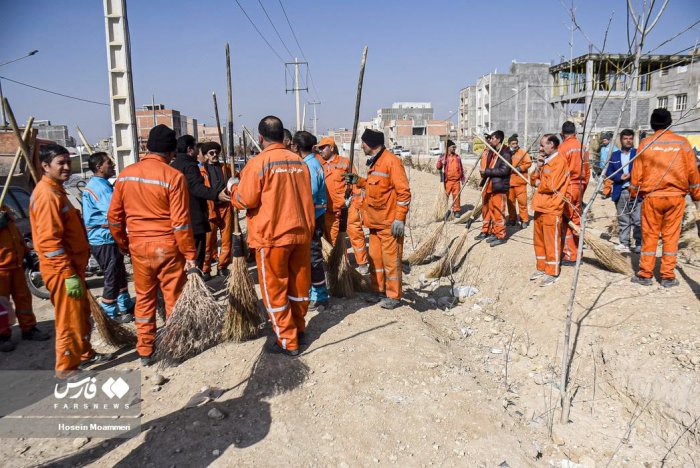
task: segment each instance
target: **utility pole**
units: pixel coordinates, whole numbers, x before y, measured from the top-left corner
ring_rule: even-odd
[[[525,107],[524,130],[524,141],[527,145],[529,141],[528,138],[528,129],[529,121],[528,117],[529,99],[529,80],[525,80]]]
[[[300,88],[299,81],[299,69],[300,65],[307,65],[308,68],[308,62],[299,62],[296,57],[293,62],[285,63],[285,74],[286,76],[288,66],[293,65],[294,67],[294,83],[292,89],[287,88],[286,92],[295,92],[296,116],[296,130],[298,131],[302,129],[301,112],[300,95],[300,91],[308,91],[308,87],[306,88]],[[287,78],[285,76],[285,82],[287,82]]]
[[[306,120],[306,113],[307,105],[308,104],[304,103],[302,117],[302,121],[301,130],[305,130]]]
[[[153,121],[153,127],[157,126],[157,122],[155,104],[155,99],[153,93],[152,96],[152,103]]]
[[[2,124],[3,128],[7,128],[8,124],[5,113],[4,106],[0,105],[0,111],[2,120]],[[4,96],[2,91],[2,87],[1,80],[0,81],[0,104],[4,101]]]
[[[313,107],[313,134],[317,136],[317,117],[316,106],[321,104],[321,102],[319,101],[311,101],[307,103]]]

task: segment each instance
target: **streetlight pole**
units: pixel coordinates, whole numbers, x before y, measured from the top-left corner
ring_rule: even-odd
[[[25,55],[15,59],[7,61],[1,64],[0,63],[0,67],[4,66],[11,63],[27,58],[34,55],[40,52],[36,49],[31,51]],[[4,106],[0,106],[0,110],[2,121],[3,128],[7,128],[8,124],[6,117]],[[2,90],[2,82],[0,79],[0,103],[3,102],[4,96]]]

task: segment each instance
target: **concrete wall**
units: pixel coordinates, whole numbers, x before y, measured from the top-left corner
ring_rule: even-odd
[[[658,98],[665,95],[668,99],[668,109],[671,113],[674,123],[678,121],[684,113],[688,115],[682,120],[687,121],[700,117],[700,110],[696,104],[700,96],[700,65],[697,61],[684,67],[670,68],[665,76],[657,72],[652,74],[651,88],[655,96],[646,102],[645,112],[640,112],[640,127],[648,128],[651,113],[658,105]],[[700,121],[682,123],[673,128],[675,132],[690,133],[700,133]],[[687,94],[687,111],[675,111],[677,95]]]

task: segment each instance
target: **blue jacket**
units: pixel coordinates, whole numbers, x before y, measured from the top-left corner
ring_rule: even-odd
[[[115,242],[109,230],[107,216],[113,192],[113,188],[109,181],[101,177],[93,176],[86,185],[82,195],[82,211],[83,219],[87,232],[88,240],[91,245],[97,245],[114,244]]]
[[[614,148],[611,142],[607,145],[601,146],[599,152],[599,157],[600,155],[598,166],[602,169],[605,165],[611,152],[620,150],[615,146]]]
[[[613,202],[617,202],[623,189],[623,185],[629,184],[630,179],[624,180],[620,180],[625,171],[620,171],[611,178],[613,184],[611,198]],[[612,155],[606,171],[606,178],[617,171],[622,167],[621,154],[621,150],[615,150]],[[630,151],[630,163],[628,166],[628,171],[631,175],[633,165],[633,161],[636,155],[636,149],[632,148]]]
[[[312,195],[315,211],[315,219],[325,214],[326,213],[327,199],[325,179],[323,168],[313,152],[312,153],[303,158],[308,167],[310,174]]]

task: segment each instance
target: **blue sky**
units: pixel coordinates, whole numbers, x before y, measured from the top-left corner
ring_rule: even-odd
[[[506,71],[512,60],[547,62],[569,55],[569,18],[559,0],[517,1],[493,0],[488,2],[432,0],[343,1],[282,0],[308,62],[316,89],[302,96],[302,102],[320,99],[318,130],[352,126],[356,83],[362,46],[369,45],[361,115],[363,121],[375,116],[377,108],[399,101],[431,101],[439,118],[447,118],[450,111],[457,111],[459,90],[492,70]],[[218,92],[220,111],[225,119],[225,73],[224,42],[231,44],[235,125],[254,127],[262,116],[275,113],[293,128],[295,115],[293,94],[285,94],[285,67],[252,28],[234,0],[218,1],[128,0],[136,106],[150,103],[152,93],[158,102],[208,124],[214,124],[211,91]],[[109,102],[103,7],[100,0],[0,0],[0,63],[39,48],[37,55],[0,68],[0,75],[40,87],[96,101]],[[50,95],[3,80],[2,86],[20,122],[30,115],[70,126],[71,135],[78,124],[92,141],[110,134],[109,108]],[[588,0],[576,2],[577,17],[583,29],[600,47],[608,17],[615,10],[608,51],[626,52],[625,1]],[[652,48],[700,18],[700,2],[692,0],[671,0],[666,12],[647,42]],[[257,0],[238,0],[285,62],[292,59],[279,41]],[[277,0],[261,0],[290,51],[302,59]],[[694,45],[700,37],[700,25],[663,47],[656,53],[673,53]],[[578,31],[574,37],[574,55],[588,51],[587,41]]]

